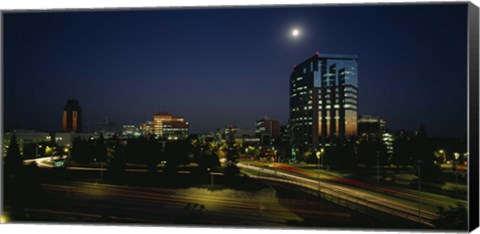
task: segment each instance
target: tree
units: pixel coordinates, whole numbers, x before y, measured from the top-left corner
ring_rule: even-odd
[[[344,170],[349,170],[353,169],[356,165],[354,142],[338,139],[337,139],[333,146],[327,151],[326,156],[327,161],[333,166],[339,169]]]
[[[35,161],[27,166],[22,166],[22,173],[18,173],[15,177],[5,177],[4,186],[4,204],[10,205],[18,207],[31,208],[35,208],[39,203],[42,198],[41,180],[40,179],[38,168]]]
[[[125,160],[126,156],[125,153],[125,149],[118,138],[115,135],[114,140],[114,144],[112,148],[108,152],[108,168],[111,172],[111,175],[115,178],[120,178],[123,176],[125,168]]]
[[[146,159],[146,162],[148,166],[148,171],[153,175],[157,173],[157,166],[161,160],[162,156],[162,147],[160,143],[158,142],[152,137],[143,143],[145,144],[143,148]]]
[[[22,165],[22,160],[20,151],[16,136],[14,132],[10,140],[10,145],[9,145],[5,160],[6,168],[7,169],[9,170],[14,174],[19,170]]]
[[[165,153],[166,160],[167,162],[166,168],[165,168],[167,173],[176,173],[177,167],[177,166],[181,164],[185,164],[189,163],[189,153],[193,151],[193,150],[189,141],[185,140],[180,140],[176,141],[170,142],[166,144]]]
[[[93,161],[93,148],[91,144],[89,142],[78,137],[75,137],[72,144],[71,155],[71,160],[75,161],[79,163],[85,163]]]
[[[363,164],[371,166],[376,166],[377,164],[384,165],[387,161],[387,149],[385,145],[381,140],[372,138],[373,137],[364,136],[366,137],[361,138],[358,147],[358,161]]]
[[[97,162],[106,162],[107,158],[107,150],[104,139],[103,134],[100,134],[99,138],[94,142],[94,150],[93,155]]]
[[[227,152],[226,157],[227,160],[226,161],[224,173],[225,177],[230,178],[237,176],[240,172],[240,171],[236,164],[237,164],[238,158],[238,152],[234,147],[230,147]]]
[[[210,149],[208,149],[208,144],[201,144],[197,143],[194,147],[193,150],[194,158],[195,162],[199,165],[199,171],[202,175],[208,171],[208,168],[212,169],[217,167],[220,165],[218,156]]]

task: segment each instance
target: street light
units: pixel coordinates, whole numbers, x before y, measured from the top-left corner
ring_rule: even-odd
[[[421,202],[420,198],[421,184],[421,179],[420,175],[421,169],[421,165],[423,162],[422,160],[418,160],[416,161],[418,173],[418,215],[419,223],[421,223]]]
[[[442,158],[442,162],[443,162],[447,161],[446,156],[446,151],[442,149],[440,149],[439,152]]]
[[[377,181],[377,187],[379,184],[380,179],[379,172],[379,166],[380,168],[379,163],[379,156],[380,154],[378,150],[376,153],[376,158],[377,166],[376,170],[377,168],[376,172],[377,176],[376,175]]]
[[[323,168],[323,159],[322,155],[324,151],[324,149],[322,148],[318,151],[316,151],[317,163],[318,168],[317,172],[318,186],[318,190],[320,196],[320,158],[322,161],[322,170]]]
[[[103,169],[102,165],[100,161],[98,161],[98,162],[100,166],[100,181],[103,181]],[[97,160],[98,159],[94,158],[94,162],[97,162]]]
[[[210,168],[207,168],[208,173],[209,171],[210,177],[210,185],[213,186],[213,175]]]
[[[455,176],[455,195],[458,196],[458,177],[457,166],[457,162],[460,156],[460,154],[456,152],[455,151],[454,156],[455,158],[453,167]]]
[[[41,146],[43,145],[38,145],[38,142],[37,145],[35,148],[35,158],[38,158],[38,149],[43,147]]]

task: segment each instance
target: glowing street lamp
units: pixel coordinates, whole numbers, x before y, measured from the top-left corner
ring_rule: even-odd
[[[322,157],[324,150],[322,147],[318,152],[317,150],[315,154],[317,158],[318,171],[317,169],[318,189],[319,195],[320,193],[320,160],[321,158],[322,168],[323,170],[323,157]]]
[[[457,162],[460,156],[460,154],[456,152],[454,154],[454,163],[453,167],[455,176],[455,193],[457,197],[458,194],[458,177],[457,166]]]
[[[421,179],[420,175],[421,169],[421,164],[423,164],[423,161],[421,160],[417,160],[416,162],[418,173],[418,215],[419,223],[421,223],[421,198],[420,194],[421,188]]]
[[[207,168],[208,173],[209,171],[210,177],[210,185],[213,186],[213,175],[210,168]]]
[[[43,145],[38,145],[38,142],[37,145],[35,149],[35,158],[39,157],[38,156],[38,149],[40,148],[41,150],[42,146]]]
[[[441,150],[440,148],[439,153],[441,155],[441,159],[444,163],[446,160],[446,154],[445,156],[446,152],[442,149]]]

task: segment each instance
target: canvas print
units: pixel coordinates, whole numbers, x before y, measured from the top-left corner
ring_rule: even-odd
[[[470,169],[478,171],[478,155],[469,150],[469,73],[470,14],[475,5],[460,2],[445,4],[321,5],[40,11],[3,11],[2,30],[3,42],[2,223],[134,224],[221,227],[386,229],[399,230],[468,230],[476,223],[468,218],[477,212],[469,207],[475,200],[469,182]]]

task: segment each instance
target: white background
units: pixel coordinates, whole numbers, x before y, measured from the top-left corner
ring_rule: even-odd
[[[322,1],[316,0],[246,0],[242,1],[236,0],[205,0],[200,2],[193,0],[168,0],[164,1],[144,0],[81,0],[77,1],[71,0],[0,0],[0,10],[25,9],[65,9],[72,8],[76,9],[109,8],[126,8],[180,6],[217,6],[240,5],[305,4],[324,4],[369,3],[388,2],[381,0],[326,0]],[[144,234],[157,233],[181,233],[210,234],[297,234],[304,234],[326,232],[327,229],[321,230],[267,229],[250,229],[228,228],[195,228],[161,227],[127,226],[58,225],[31,224],[2,224],[0,227],[0,233],[25,233],[29,234],[46,233],[52,234],[61,233],[75,234],[110,233],[123,234],[140,233]],[[370,230],[360,231],[341,231],[332,229],[328,229],[328,233],[335,234],[346,234],[399,233],[397,232],[375,231]],[[418,1],[387,1],[398,3],[413,3]],[[475,5],[480,6],[480,0],[472,0]],[[480,230],[477,229],[474,233],[479,234]],[[411,233],[420,233],[416,232],[403,231]]]

